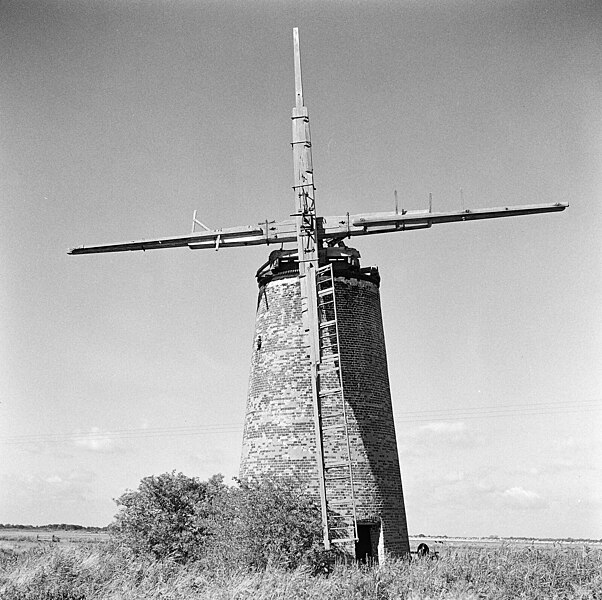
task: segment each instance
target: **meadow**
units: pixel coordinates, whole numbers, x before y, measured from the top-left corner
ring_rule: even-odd
[[[270,569],[252,571],[199,562],[179,564],[172,561],[132,556],[126,549],[110,542],[105,535],[80,533],[46,539],[39,532],[15,531],[0,538],[0,599],[5,600],[33,600],[142,599],[185,600],[365,599],[369,600],[418,599],[511,599],[519,598],[554,599],[602,599],[602,546],[598,544],[511,543],[506,541],[451,540],[428,542],[438,553],[438,558],[415,558],[411,560],[390,560],[380,565],[337,564],[329,574],[315,574],[307,566],[292,570]],[[413,549],[423,539],[412,540]]]

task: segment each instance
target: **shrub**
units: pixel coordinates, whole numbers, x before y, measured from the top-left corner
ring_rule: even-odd
[[[169,558],[181,563],[199,557],[208,536],[206,520],[198,517],[208,512],[216,496],[220,495],[225,487],[221,475],[215,476],[205,483],[197,478],[191,478],[175,472],[143,478],[136,491],[129,490],[116,500],[119,510],[111,527],[111,531],[113,539],[137,554],[150,554],[160,559]]]
[[[213,560],[252,569],[262,569],[268,566],[291,569],[303,564],[316,566],[323,558],[321,549],[322,535],[320,507],[297,480],[286,478],[266,478],[260,481],[238,481],[238,487],[230,488],[222,498],[221,515],[215,520],[219,525],[207,549]]]
[[[171,559],[181,563],[201,559],[210,564],[232,569],[264,569],[267,565],[290,569],[302,564],[317,566],[324,558],[321,548],[321,522],[320,507],[296,480],[283,478],[267,478],[259,482],[241,481],[235,486],[226,486],[220,474],[205,482],[173,472],[144,478],[135,491],[128,491],[116,500],[120,509],[111,528],[113,540],[138,555],[150,555],[158,559]]]

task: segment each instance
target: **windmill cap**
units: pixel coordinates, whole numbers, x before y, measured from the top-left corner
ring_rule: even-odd
[[[377,267],[372,266],[363,268],[360,265],[360,254],[357,249],[346,247],[328,247],[320,251],[321,264],[332,264],[335,277],[344,277],[367,280],[379,286],[380,282],[380,276]],[[259,268],[256,274],[258,285],[261,287],[273,280],[299,276],[298,250],[292,250],[276,250],[270,253],[268,261]]]

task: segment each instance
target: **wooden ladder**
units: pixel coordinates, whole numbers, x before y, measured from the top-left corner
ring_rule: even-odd
[[[327,524],[328,541],[333,544],[346,544],[358,541],[355,495],[347,413],[344,394],[340,354],[340,347],[334,279],[332,264],[315,269],[319,358],[317,362],[317,384],[318,404],[320,408],[319,423],[322,445],[322,462],[324,486],[328,511]]]

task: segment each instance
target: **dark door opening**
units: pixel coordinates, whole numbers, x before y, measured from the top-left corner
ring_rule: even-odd
[[[371,532],[373,527],[371,524],[357,524],[358,540],[355,545],[355,555],[357,560],[363,563],[367,563],[374,559],[374,555]]]

